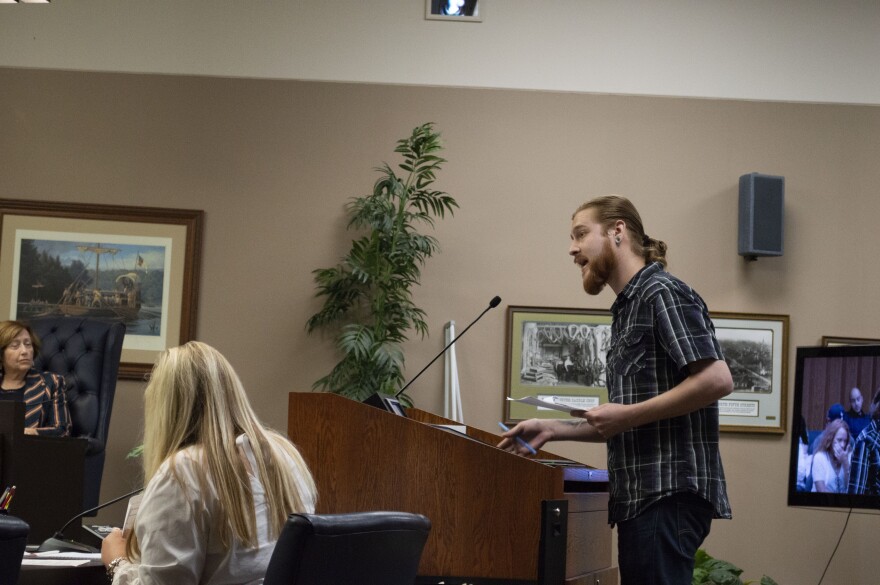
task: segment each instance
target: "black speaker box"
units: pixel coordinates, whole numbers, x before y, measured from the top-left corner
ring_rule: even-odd
[[[784,191],[785,183],[784,177],[755,173],[741,175],[739,182],[739,212],[738,253],[748,259],[754,259],[761,256],[783,256]]]

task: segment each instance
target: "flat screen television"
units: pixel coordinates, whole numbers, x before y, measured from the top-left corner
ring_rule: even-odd
[[[872,429],[871,413],[880,407],[876,402],[880,399],[880,345],[854,345],[827,347],[797,347],[796,357],[788,500],[790,506],[828,507],[880,509],[880,495],[876,486],[869,485],[863,490],[851,488],[849,475],[857,468],[870,469],[856,464],[862,459],[853,458],[853,452],[859,453],[866,437],[863,433]],[[858,395],[862,396],[862,417],[857,416],[852,404],[858,402]],[[869,483],[874,483],[878,470],[871,468]]]

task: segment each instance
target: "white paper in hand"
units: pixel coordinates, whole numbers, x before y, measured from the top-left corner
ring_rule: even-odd
[[[581,407],[570,405],[558,400],[550,401],[541,399],[535,396],[529,396],[524,398],[516,399],[508,397],[507,400],[535,406],[541,408],[546,408],[568,413],[575,416],[587,410]]]
[[[127,539],[134,525],[143,494],[142,493],[134,496],[129,499],[124,522],[123,527],[123,537]]]

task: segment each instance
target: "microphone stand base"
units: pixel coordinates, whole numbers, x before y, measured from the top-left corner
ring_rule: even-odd
[[[37,552],[57,551],[62,552],[99,553],[101,551],[94,547],[71,540],[65,539],[57,535],[44,541],[37,550]]]
[[[407,417],[406,412],[404,407],[395,396],[382,394],[378,393],[374,393],[362,402],[363,403],[397,415]]]

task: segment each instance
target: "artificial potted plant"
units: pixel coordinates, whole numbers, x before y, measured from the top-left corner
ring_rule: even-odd
[[[740,577],[743,570],[729,562],[714,558],[702,549],[698,549],[695,559],[695,567],[691,585],[751,585],[756,581],[743,581]],[[778,585],[771,577],[764,574],[758,584],[763,585]]]
[[[431,122],[414,128],[409,137],[399,140],[395,149],[404,159],[398,164],[399,174],[386,163],[376,169],[380,174],[370,195],[352,198],[347,204],[348,228],[360,231],[361,235],[352,241],[351,249],[335,267],[313,270],[318,296],[324,299],[323,307],[307,321],[308,333],[324,328],[332,330],[341,359],[328,374],[315,382],[313,387],[362,401],[375,393],[394,394],[403,381],[404,355],[401,347],[413,330],[424,338],[428,331],[424,312],[412,302],[412,289],[420,283],[421,267],[440,247],[435,237],[420,233],[417,228],[434,225],[435,219],[451,215],[458,204],[448,193],[431,189],[437,173],[446,161],[437,154],[442,150],[440,136]],[[412,404],[404,394],[400,398],[405,404]]]

